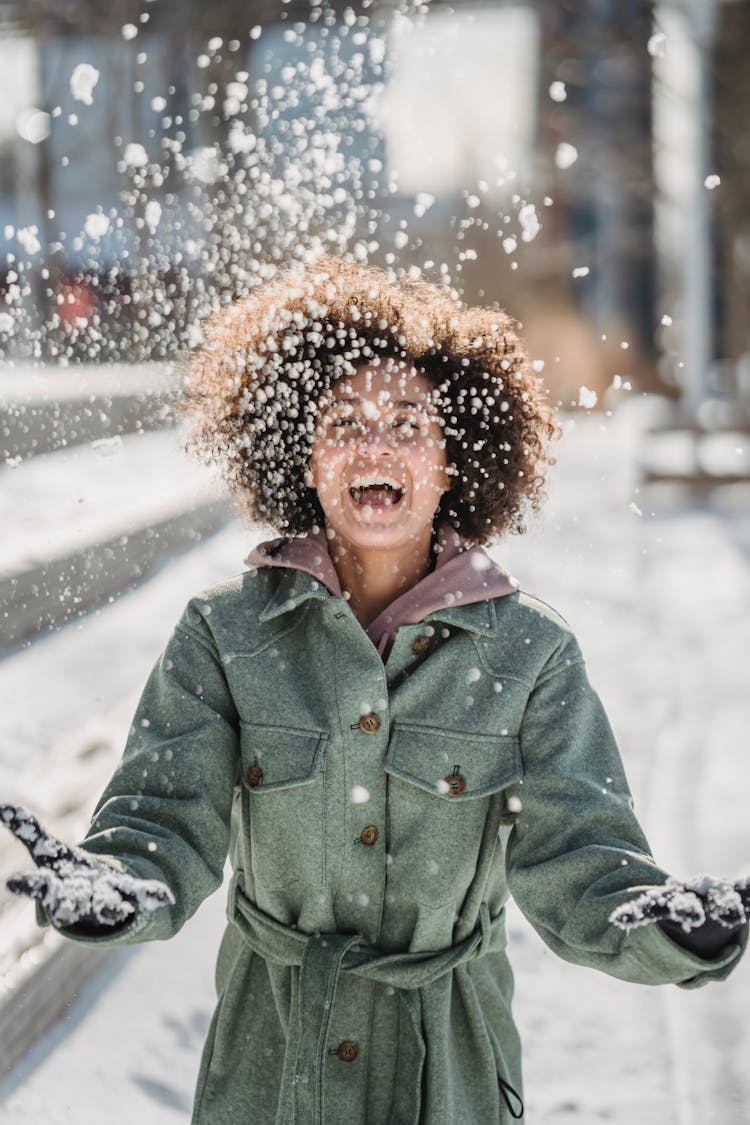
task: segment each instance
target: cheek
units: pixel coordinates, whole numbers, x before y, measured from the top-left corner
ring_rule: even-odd
[[[419,491],[442,492],[449,488],[449,484],[444,457],[437,458],[435,448],[424,449],[421,453],[416,453],[412,462],[411,473],[415,486]]]
[[[313,487],[319,492],[324,491],[329,492],[338,486],[343,466],[344,458],[341,452],[335,449],[323,448],[313,454],[310,460],[309,469]]]

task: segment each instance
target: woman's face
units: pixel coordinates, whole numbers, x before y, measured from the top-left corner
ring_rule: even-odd
[[[361,548],[394,549],[428,538],[440,499],[449,486],[445,445],[440,418],[432,402],[433,388],[429,380],[409,367],[393,364],[358,368],[355,375],[338,380],[321,409],[308,468],[329,528],[343,542]]]

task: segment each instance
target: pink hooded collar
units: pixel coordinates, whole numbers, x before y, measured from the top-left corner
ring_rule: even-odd
[[[520,585],[480,547],[467,547],[454,530],[442,526],[437,533],[440,549],[434,569],[412,588],[399,595],[364,629],[382,657],[389,648],[400,625],[419,623],[429,614],[445,608],[474,603],[514,593]],[[299,569],[312,575],[335,596],[342,597],[340,582],[329,552],[325,530],[319,530],[306,536],[292,539],[274,539],[259,544],[244,561],[253,567],[272,566]]]

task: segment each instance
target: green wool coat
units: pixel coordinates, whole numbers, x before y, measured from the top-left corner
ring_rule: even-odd
[[[203,1055],[193,1116],[194,1125],[491,1125],[520,1117],[521,1057],[511,1009],[513,979],[506,953],[504,907],[509,893],[552,951],[567,959],[634,982],[692,987],[728,976],[745,945],[746,931],[711,963],[681,949],[653,924],[625,935],[607,922],[611,910],[643,887],[665,881],[637,822],[613,735],[567,623],[543,603],[522,593],[430,613],[420,624],[400,627],[385,665],[346,603],[302,570],[263,568],[225,582],[191,601],[144,689],[122,762],[98,805],[84,848],[137,875],[166,881],[177,905],[139,916],[125,929],[91,941],[114,944],[169,938],[220,884],[228,852],[233,866],[227,925],[217,964],[218,1002]]]

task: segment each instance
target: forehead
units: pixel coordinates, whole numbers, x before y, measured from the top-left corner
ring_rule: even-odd
[[[386,365],[359,367],[354,375],[342,377],[332,388],[331,397],[334,402],[356,397],[362,401],[381,404],[399,401],[412,401],[422,403],[429,401],[435,389],[431,381],[408,364],[391,362]]]

